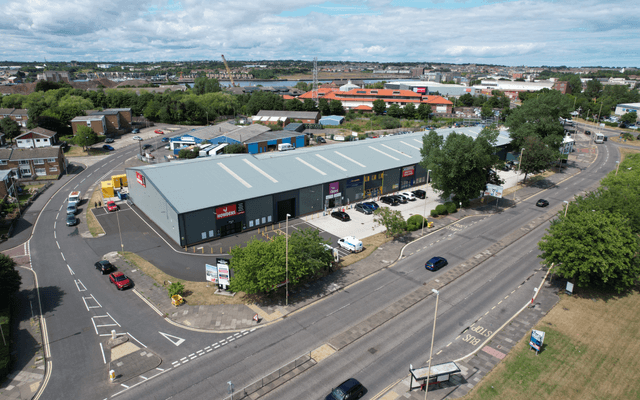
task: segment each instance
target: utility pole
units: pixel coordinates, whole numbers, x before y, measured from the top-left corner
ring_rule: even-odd
[[[318,78],[317,61],[317,57],[314,57],[313,76],[312,98],[317,108],[318,106],[319,108],[318,89]]]

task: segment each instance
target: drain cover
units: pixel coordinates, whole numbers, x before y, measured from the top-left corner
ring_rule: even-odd
[[[373,354],[377,352],[377,349],[375,348],[370,348],[368,351],[372,354]]]

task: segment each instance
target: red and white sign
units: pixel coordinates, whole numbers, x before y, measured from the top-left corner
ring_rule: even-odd
[[[216,208],[216,217],[217,219],[221,219],[233,216],[237,215],[236,214],[236,205],[234,204],[230,204],[232,205],[228,205],[221,207]]]
[[[426,93],[426,88],[424,87],[418,87],[416,91],[418,93]]]
[[[404,177],[413,176],[415,172],[415,167],[411,166],[412,167],[404,167],[402,172],[402,176]]]
[[[144,187],[146,187],[146,183],[145,176],[138,172],[136,172],[136,179],[138,183]]]

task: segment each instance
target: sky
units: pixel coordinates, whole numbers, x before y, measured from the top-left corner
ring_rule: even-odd
[[[0,0],[0,61],[23,61],[162,61],[219,60],[222,53],[229,60],[307,60],[366,61],[390,63],[414,62],[471,63],[517,66],[569,66],[640,67],[640,17],[637,0],[619,0],[615,2],[599,0],[346,0],[321,1],[311,0],[135,0]]]

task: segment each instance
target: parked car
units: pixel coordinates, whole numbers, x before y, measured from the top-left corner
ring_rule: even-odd
[[[163,147],[167,150],[170,150],[171,149],[171,145],[169,144],[168,144]]]
[[[117,204],[113,201],[108,201],[106,204],[107,210],[110,212],[119,210]]]
[[[66,220],[66,225],[69,226],[74,226],[76,225],[78,221],[74,214],[68,214]]]
[[[448,263],[446,259],[442,257],[434,257],[425,263],[425,268],[432,271],[435,271],[447,265]]]
[[[111,271],[115,270],[115,268],[109,261],[105,260],[100,260],[102,261],[99,261],[94,264],[95,268],[103,274],[103,275],[110,272]]]
[[[316,137],[316,142],[319,143],[326,143],[326,142],[325,138],[321,137]]]
[[[587,135],[590,135],[591,133],[591,131],[590,130],[586,130],[583,132]]]
[[[137,136],[133,136],[132,138],[133,140],[142,141],[143,139],[139,136],[135,135]]]
[[[132,130],[132,133],[140,133],[140,129],[138,128],[136,128]]]
[[[161,130],[155,130],[154,133],[159,134],[163,134],[165,133]]]
[[[363,385],[357,380],[353,378],[351,378],[341,384],[336,388],[332,390],[330,394],[326,396],[325,400],[339,400],[354,399],[362,397],[366,391]]]
[[[144,150],[154,147],[150,144],[146,144],[142,146],[143,151]]]
[[[549,203],[547,200],[544,199],[540,199],[536,202],[536,206],[541,207],[546,207],[550,204]]]
[[[107,138],[103,141],[106,143],[114,143],[115,140],[112,138]]]
[[[111,146],[106,144],[102,146],[103,149],[107,151],[112,151],[116,150]]]
[[[110,282],[114,284],[118,290],[121,290],[125,288],[133,286],[132,285],[132,283],[130,279],[122,272],[114,272],[109,275]]]
[[[369,215],[373,213],[373,212],[369,207],[362,203],[358,203],[354,207],[356,211],[363,213],[366,215]]]
[[[426,191],[422,190],[415,190],[411,192],[415,195],[415,197],[422,199],[425,199],[426,197]]]
[[[67,215],[76,215],[77,213],[77,208],[75,204],[71,204],[67,206]]]
[[[416,200],[416,196],[411,192],[404,192],[400,194],[402,195],[408,199],[410,201],[414,201]]]
[[[367,205],[371,207],[373,211],[377,210],[379,207],[379,206],[376,202],[372,201],[369,201],[361,203]]]
[[[163,142],[169,142],[170,140],[170,138],[168,137],[164,137],[160,140]]]
[[[400,204],[406,204],[408,201],[409,200],[405,197],[401,195],[393,195],[389,197],[393,197],[397,199]]]
[[[346,212],[340,211],[335,211],[331,213],[331,215],[332,217],[340,220],[344,222],[345,221],[350,221],[350,217]]]
[[[346,250],[350,252],[359,252],[363,250],[363,246],[362,241],[353,236],[348,236],[338,240],[338,246],[339,246]]]
[[[390,196],[384,196],[380,198],[380,201],[385,204],[392,205],[390,206],[395,206],[399,204],[399,200],[397,198]]]

